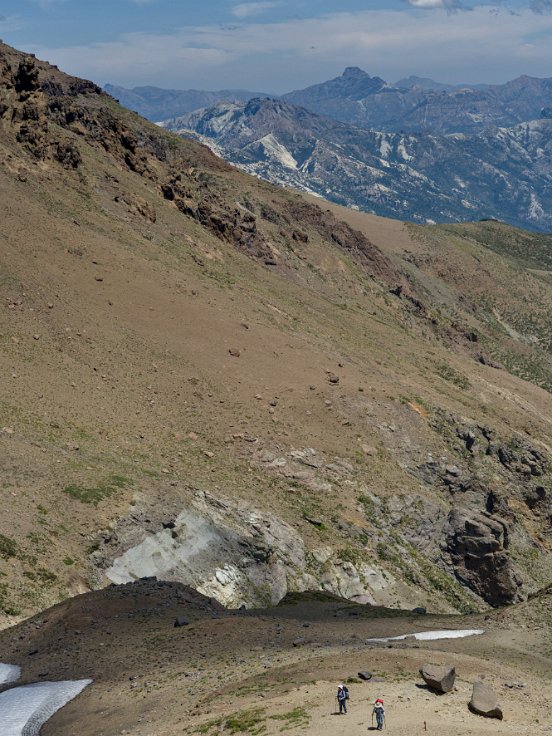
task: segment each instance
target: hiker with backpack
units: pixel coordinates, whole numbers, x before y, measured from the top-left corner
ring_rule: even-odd
[[[374,714],[376,717],[377,730],[382,730],[384,726],[385,722],[385,713],[384,702],[382,698],[377,698],[374,704],[372,714],[372,726]]]
[[[349,693],[348,688],[343,684],[339,684],[337,692],[337,699],[339,707],[339,714],[347,714],[347,707],[346,703],[349,698]]]

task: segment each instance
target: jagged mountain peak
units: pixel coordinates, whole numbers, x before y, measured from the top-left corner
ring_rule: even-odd
[[[306,101],[327,100],[335,98],[361,99],[379,92],[388,87],[387,83],[379,77],[373,77],[358,67],[352,66],[346,68],[342,75],[322,83],[313,85],[301,90],[297,90],[282,96],[286,100],[300,104],[299,99]]]

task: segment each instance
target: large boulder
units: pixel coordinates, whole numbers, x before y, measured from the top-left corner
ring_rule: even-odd
[[[428,664],[424,664],[419,671],[424,681],[430,688],[443,693],[451,692],[454,686],[456,674],[455,667],[439,666]]]
[[[476,681],[473,685],[473,690],[472,697],[469,703],[469,709],[474,713],[490,718],[503,719],[503,712],[501,706],[499,705],[497,695],[489,685],[482,681]]]

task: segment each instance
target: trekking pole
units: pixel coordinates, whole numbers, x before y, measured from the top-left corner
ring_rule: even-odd
[[[371,724],[373,730],[374,718],[374,714],[372,710],[371,719]]]

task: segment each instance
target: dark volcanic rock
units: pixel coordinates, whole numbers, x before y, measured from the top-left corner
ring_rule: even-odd
[[[446,543],[457,577],[487,602],[495,606],[514,602],[520,599],[520,587],[522,583],[514,569],[508,551],[508,527],[505,521],[498,517],[456,508],[450,512],[445,529]]]

